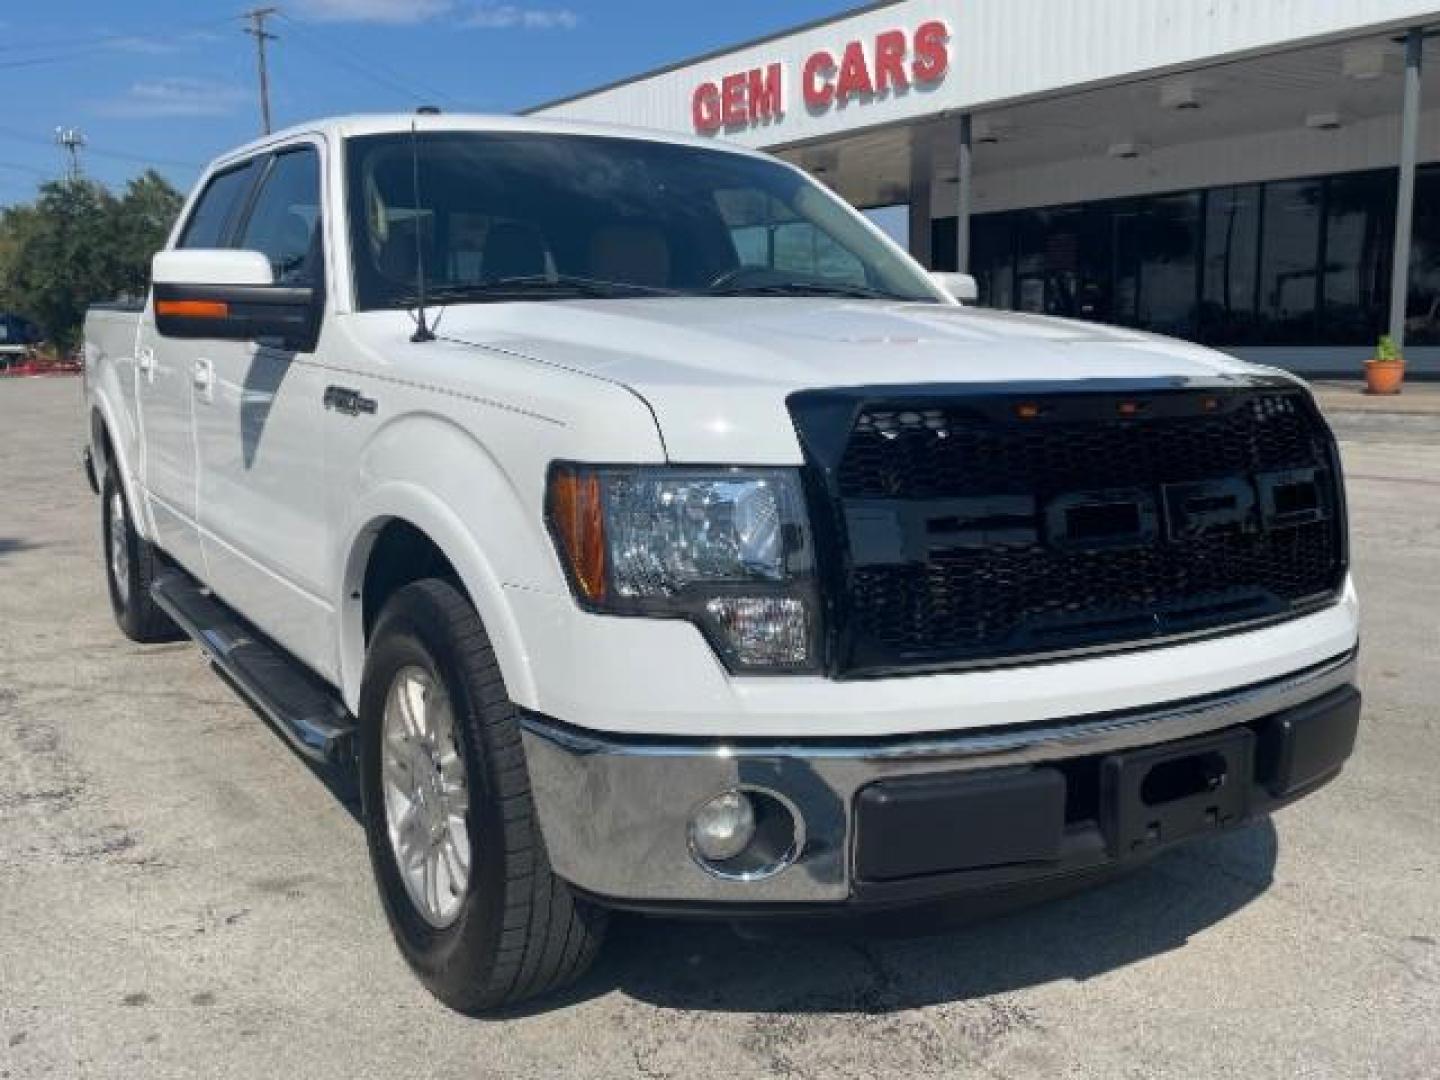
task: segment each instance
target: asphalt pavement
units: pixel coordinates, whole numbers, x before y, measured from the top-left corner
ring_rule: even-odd
[[[1357,755],[1336,783],[1267,823],[1189,846],[1106,888],[925,938],[899,936],[910,924],[819,936],[743,938],[724,925],[621,918],[594,972],[575,992],[501,1019],[471,1020],[446,1011],[416,983],[393,946],[371,880],[361,831],[342,793],[314,773],[185,645],[136,647],[112,625],[98,553],[98,507],[76,466],[83,426],[77,381],[0,380],[0,1080],[47,1077],[399,1078],[404,1077],[1144,1077],[1440,1077],[1440,417],[1421,411],[1335,411],[1349,474],[1355,565],[1364,603],[1363,683],[1368,702]]]

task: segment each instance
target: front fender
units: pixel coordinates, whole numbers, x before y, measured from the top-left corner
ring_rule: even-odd
[[[380,486],[355,510],[362,523],[350,531],[343,575],[344,587],[336,609],[340,611],[340,665],[341,688],[346,707],[357,712],[366,648],[362,596],[366,567],[375,539],[387,523],[399,518],[428,535],[453,566],[485,626],[511,699],[523,704],[536,698],[534,680],[515,617],[496,572],[458,515],[432,493],[409,483],[397,482]]]

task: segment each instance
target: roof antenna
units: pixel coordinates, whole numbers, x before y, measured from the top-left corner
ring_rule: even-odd
[[[413,222],[416,257],[416,292],[417,308],[416,328],[410,339],[413,344],[434,341],[436,336],[427,323],[426,306],[426,278],[421,230],[420,172],[418,150],[418,139],[416,122],[413,118],[411,128]]]

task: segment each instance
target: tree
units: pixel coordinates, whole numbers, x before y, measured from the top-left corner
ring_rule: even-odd
[[[83,179],[45,183],[33,204],[10,207],[0,214],[0,306],[32,318],[56,347],[66,351],[77,343],[86,307],[97,301],[141,297],[148,286],[150,258],[162,245],[183,201],[181,195],[157,173],[150,170],[130,182],[119,199],[95,182]]]

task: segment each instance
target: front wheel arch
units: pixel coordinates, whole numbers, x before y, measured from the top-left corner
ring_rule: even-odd
[[[359,515],[363,523],[353,528],[345,549],[341,596],[336,606],[339,613],[340,684],[345,705],[357,712],[369,636],[383,599],[405,584],[429,575],[455,581],[486,626],[509,698],[520,705],[533,707],[536,697],[533,673],[521,641],[517,622],[500,581],[466,527],[447,506],[423,490],[405,485],[392,485],[367,502],[375,508]],[[389,592],[375,593],[373,558],[397,551],[428,551],[425,564],[440,570],[424,576],[410,569],[393,577]],[[367,606],[366,580],[373,584]],[[408,538],[404,544],[394,541],[397,534]]]

